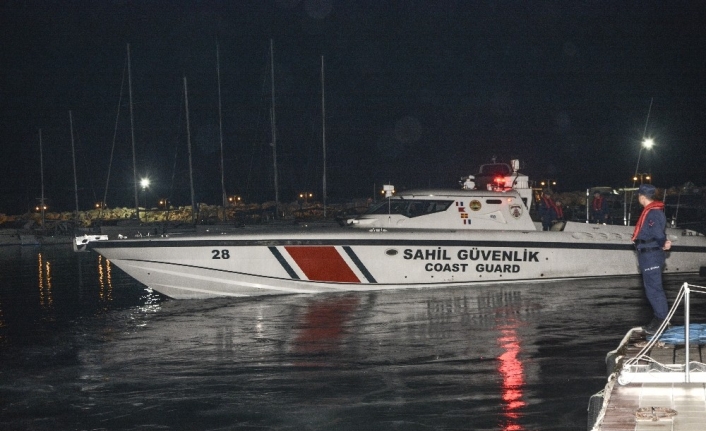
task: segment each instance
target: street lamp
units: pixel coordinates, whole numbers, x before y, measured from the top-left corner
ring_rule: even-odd
[[[312,198],[313,198],[313,193],[309,192],[302,192],[298,194],[299,200],[303,200],[305,204],[307,204],[309,199]]]
[[[146,202],[146,191],[149,187],[150,183],[150,179],[145,177],[140,180],[140,184],[143,194],[143,196],[145,208],[147,207]]]
[[[552,186],[556,186],[557,184],[556,180],[549,179],[547,180],[542,180],[540,183],[541,187],[543,188],[548,187],[546,188],[551,188]]]
[[[633,177],[633,184],[632,188],[635,189],[638,178],[642,179],[645,174],[641,174],[638,177],[639,166],[641,155],[643,149],[651,149],[655,144],[653,138],[644,138],[641,144],[634,176]],[[631,213],[632,204],[633,196],[634,191],[631,194],[628,215],[625,225],[630,225]],[[645,179],[651,182],[651,178],[648,174]]]
[[[637,173],[633,178],[634,183],[639,181],[640,184],[648,183],[651,184],[652,179],[650,174],[648,173]]]
[[[232,206],[235,206],[242,202],[242,200],[241,196],[237,195],[231,195],[227,197],[228,203],[228,204]]]
[[[645,149],[651,149],[654,145],[654,140],[651,138],[647,138],[643,140],[641,144],[636,167],[634,176],[637,177],[639,169],[639,165],[641,157],[642,150]]]
[[[383,190],[380,192],[387,198],[392,197],[395,193],[395,189],[393,185],[389,184],[385,185],[383,185]]]

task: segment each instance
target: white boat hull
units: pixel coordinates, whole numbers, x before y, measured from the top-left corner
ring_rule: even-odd
[[[140,282],[161,293],[174,298],[203,298],[215,296],[251,296],[279,294],[445,287],[478,283],[635,275],[639,274],[634,248],[630,241],[631,228],[575,224],[562,232],[512,231],[410,230],[370,231],[350,229],[247,231],[242,234],[90,242],[89,246]],[[665,273],[697,273],[706,263],[706,238],[700,235],[690,236],[679,230],[668,230],[674,245],[668,255]]]

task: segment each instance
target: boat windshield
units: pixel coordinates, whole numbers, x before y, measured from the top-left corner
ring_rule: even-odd
[[[502,163],[498,163],[494,164],[487,164],[480,167],[479,175],[486,176],[507,176],[512,174],[512,171],[509,165]]]
[[[399,214],[409,218],[440,212],[446,211],[453,202],[453,200],[427,200],[389,199],[381,202],[375,205],[371,206],[365,214]]]

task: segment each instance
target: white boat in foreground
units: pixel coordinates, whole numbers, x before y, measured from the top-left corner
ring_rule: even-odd
[[[384,201],[350,223],[349,227],[246,228],[237,233],[110,240],[105,237],[81,237],[76,239],[77,248],[95,251],[148,287],[173,298],[203,298],[217,296],[251,296],[275,294],[446,287],[479,283],[638,275],[637,261],[631,238],[633,227],[564,222],[545,232],[530,217],[531,190],[526,177],[504,165],[484,165],[487,171],[497,173],[497,166],[506,167],[500,181],[488,190],[427,190],[401,193]],[[706,265],[706,237],[694,231],[681,229],[667,229],[673,245],[667,259],[666,273],[699,273]]]

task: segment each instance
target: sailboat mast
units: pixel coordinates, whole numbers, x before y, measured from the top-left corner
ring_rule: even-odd
[[[325,219],[327,215],[327,203],[326,205],[327,194],[326,155],[326,127],[325,104],[325,89],[324,82],[325,84],[324,65],[324,57],[322,54],[321,59],[321,95],[322,117],[322,136],[323,158],[323,214]]]
[[[73,111],[69,110],[70,128],[71,140],[72,156],[73,170],[74,184],[75,206],[75,210],[74,219],[77,220],[79,211],[78,197],[77,188],[77,175],[76,170],[75,151],[74,138],[73,127],[72,112]]]
[[[217,71],[218,93],[218,105],[219,125],[220,147],[220,164],[221,178],[222,198],[223,216],[223,220],[227,221],[227,214],[226,210],[227,198],[224,180],[224,152],[223,143],[222,120],[221,88],[220,70],[219,46],[217,42],[216,50],[217,58]]]
[[[123,71],[120,90],[115,122],[113,139],[112,143],[108,169],[106,179],[106,184],[102,201],[99,213],[99,220],[103,220],[102,219],[103,210],[107,207],[107,194],[109,185],[115,146],[116,141],[121,108],[125,77],[125,71],[127,64],[125,64]]]
[[[44,182],[43,159],[42,131],[39,128],[39,138],[40,160],[40,167],[41,189],[40,205],[41,217],[41,227],[44,228],[45,222],[45,207]]]
[[[189,161],[189,169],[190,187],[192,210],[192,223],[195,224],[196,220],[196,207],[195,202],[193,180],[192,157],[192,151],[190,133],[189,109],[188,104],[188,99],[187,78],[185,77],[183,78],[184,84],[185,106],[186,115],[187,137],[187,141]]]
[[[275,112],[276,112],[274,76],[273,40],[270,38],[270,49],[271,71],[271,94],[272,98],[271,109],[271,128],[273,157],[274,173],[273,177],[275,194],[275,218],[278,218],[279,206],[278,174],[277,165],[277,151],[276,128],[276,119]]]
[[[131,128],[132,157],[133,161],[133,174],[134,194],[136,213],[137,220],[140,221],[139,211],[138,188],[136,166],[135,138],[134,133],[134,126],[133,103],[132,95],[131,72],[130,45],[128,43],[127,46],[128,72],[129,101],[130,122]]]

